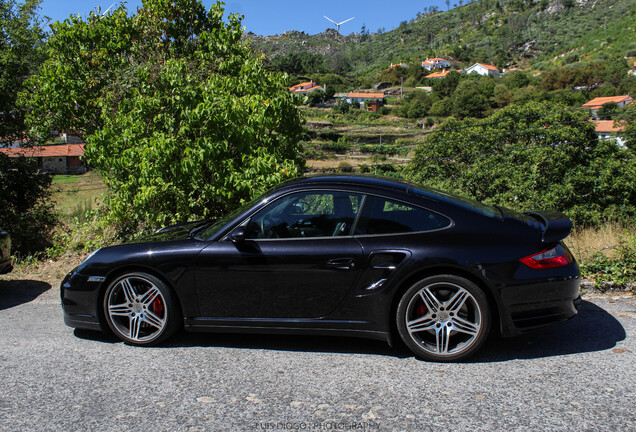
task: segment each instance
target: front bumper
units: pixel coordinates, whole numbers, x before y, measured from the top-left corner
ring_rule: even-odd
[[[94,330],[104,330],[104,324],[101,318],[102,314],[99,305],[99,295],[101,288],[102,282],[98,281],[89,281],[88,277],[80,274],[73,270],[63,280],[60,287],[61,303],[63,311],[65,324],[71,327]]]

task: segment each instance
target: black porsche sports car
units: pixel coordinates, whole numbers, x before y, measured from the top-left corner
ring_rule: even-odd
[[[72,327],[110,331],[129,344],[154,345],[174,334],[182,324],[189,331],[293,333],[350,335],[384,340],[390,343],[398,337],[420,358],[438,361],[455,361],[473,354],[484,342],[492,325],[504,336],[511,336],[575,316],[579,301],[579,267],[562,241],[571,231],[571,221],[560,212],[518,212],[484,204],[417,185],[376,177],[354,176],[305,177],[284,184],[221,219],[166,227],[142,241],[99,249],[65,277],[60,288],[65,322]]]

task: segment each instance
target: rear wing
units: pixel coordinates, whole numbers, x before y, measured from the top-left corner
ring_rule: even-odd
[[[570,234],[572,227],[572,222],[567,216],[560,212],[556,211],[544,211],[540,212],[532,211],[525,211],[524,214],[534,218],[541,224],[542,234],[542,243],[553,243],[561,240],[565,238]]]

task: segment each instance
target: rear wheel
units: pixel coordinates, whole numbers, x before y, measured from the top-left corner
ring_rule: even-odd
[[[490,326],[490,310],[486,296],[479,287],[470,281],[454,275],[438,275],[423,279],[412,286],[404,293],[398,305],[396,317],[398,330],[403,341],[415,354],[423,359],[442,362],[462,360],[475,352],[486,340]]]
[[[154,345],[170,337],[178,329],[180,313],[174,296],[169,288],[159,279],[149,274],[133,272],[124,274],[113,281],[107,289],[104,298],[104,309],[106,321],[117,337],[130,344],[143,346]]]

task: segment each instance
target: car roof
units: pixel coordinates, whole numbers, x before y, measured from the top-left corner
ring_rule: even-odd
[[[364,175],[354,174],[350,175],[336,174],[331,175],[320,175],[306,176],[283,183],[273,190],[278,190],[290,188],[293,189],[299,186],[357,186],[368,187],[376,189],[382,189],[435,201],[458,208],[461,208],[487,216],[501,216],[501,211],[493,206],[453,194],[437,190],[426,186],[420,185],[399,179],[370,175]]]
[[[407,193],[408,188],[416,185],[395,179],[391,179],[384,177],[368,175],[369,176],[336,174],[334,175],[317,175],[301,177],[281,184],[276,189],[291,187],[295,187],[301,185],[326,185],[333,186],[337,185],[356,186],[363,186],[375,188],[389,189],[398,192]]]

